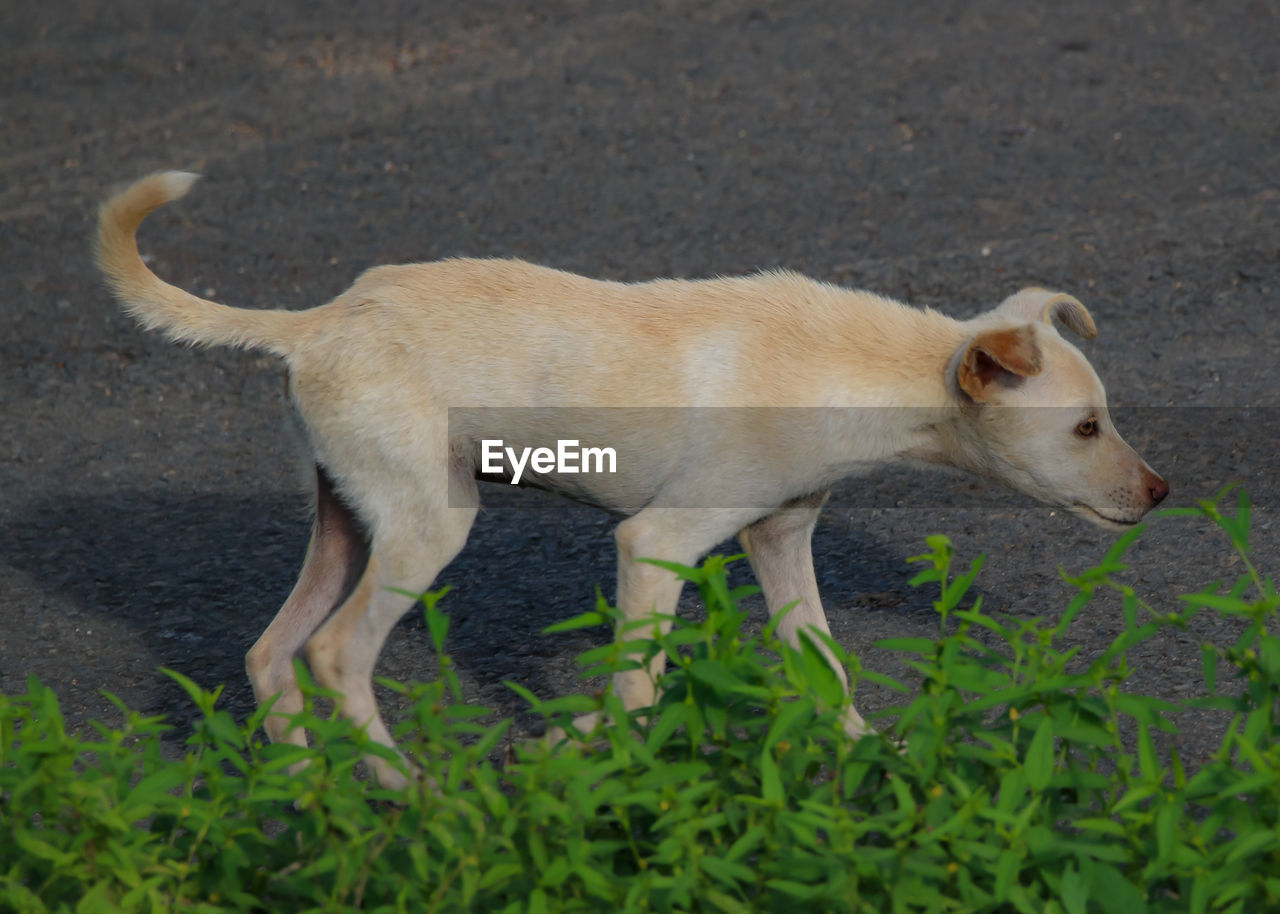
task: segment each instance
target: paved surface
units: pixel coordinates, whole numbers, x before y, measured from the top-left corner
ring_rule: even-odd
[[[330,299],[368,265],[462,254],[514,256],[614,279],[735,274],[778,265],[967,316],[1031,282],[1075,291],[1096,313],[1102,337],[1084,346],[1107,382],[1123,432],[1174,485],[1173,503],[1185,504],[1243,478],[1256,501],[1258,563],[1277,571],[1280,221],[1280,19],[1275,2],[1149,4],[1091,0],[1040,13],[1012,0],[971,3],[679,2],[416,3],[281,2],[246,17],[237,5],[84,0],[35,5],[4,0],[0,39],[0,528],[0,689],[15,691],[34,673],[57,690],[73,723],[112,713],[101,688],[147,710],[187,715],[180,692],[155,672],[171,665],[208,684],[224,682],[234,710],[251,705],[241,657],[287,593],[306,543],[307,521],[291,445],[280,419],[281,369],[268,358],[225,351],[187,351],[136,330],[102,290],[87,255],[96,206],[111,187],[158,168],[191,167],[208,175],[191,198],[147,224],[142,244],[166,278],[231,303],[304,307]],[[869,645],[880,636],[933,630],[929,596],[906,586],[926,533],[951,533],[964,560],[986,552],[985,605],[1025,616],[1057,614],[1069,595],[1057,569],[1080,570],[1103,555],[1110,536],[1060,514],[952,476],[896,471],[843,485],[815,537],[819,573],[836,637],[875,664],[891,664]],[[513,677],[547,696],[575,687],[572,658],[594,636],[540,636],[542,626],[589,607],[596,584],[612,592],[610,520],[590,510],[494,490],[466,553],[446,571],[457,656],[470,697],[512,711],[519,705],[498,680]],[[1127,578],[1157,606],[1239,569],[1212,532],[1166,522],[1145,535]],[[1140,652],[1136,687],[1174,698],[1192,693],[1200,664],[1192,641],[1167,636]],[[420,621],[410,619],[391,637],[379,672],[398,677],[429,677],[434,669]],[[1118,601],[1099,599],[1072,635],[1093,654],[1122,628]],[[1183,751],[1202,754],[1212,731],[1189,726]],[[1231,629],[1205,617],[1201,631]]]

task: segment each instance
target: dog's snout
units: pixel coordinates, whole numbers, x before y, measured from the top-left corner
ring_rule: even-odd
[[[1165,499],[1169,493],[1170,488],[1167,482],[1160,476],[1152,472],[1148,471],[1146,483],[1150,499],[1153,506],[1157,505]]]

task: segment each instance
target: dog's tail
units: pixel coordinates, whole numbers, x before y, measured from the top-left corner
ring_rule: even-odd
[[[234,308],[195,296],[159,278],[143,261],[137,249],[136,232],[143,219],[156,208],[185,196],[199,175],[174,171],[152,174],[111,198],[100,209],[95,258],[107,281],[127,312],[147,328],[163,330],[173,340],[205,345],[225,345],[267,350],[283,357],[291,352],[299,321],[306,312]]]

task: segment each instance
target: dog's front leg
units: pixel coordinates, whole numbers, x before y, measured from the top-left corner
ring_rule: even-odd
[[[651,564],[636,562],[637,558],[650,556],[666,558],[672,554],[669,547],[653,541],[652,533],[643,523],[637,524],[638,516],[618,526],[615,536],[618,548],[618,578],[617,605],[622,614],[616,634],[618,640],[636,639],[652,633],[632,628],[631,624],[651,614],[670,617],[675,611],[684,582],[669,571]],[[621,671],[614,675],[614,692],[629,710],[653,705],[656,697],[656,681],[665,668],[666,654],[659,651],[644,668]],[[657,618],[652,634],[663,635],[671,630],[669,619]]]
[[[796,648],[801,647],[799,633],[804,628],[828,636],[830,631],[821,602],[812,561],[812,535],[819,513],[830,492],[822,492],[787,502],[772,513],[739,531],[738,536],[764,594],[768,610],[771,615],[790,604],[799,602],[783,619],[777,629],[779,637]],[[860,736],[868,732],[868,726],[851,706],[844,718],[845,729],[852,736]],[[848,679],[845,671],[821,639],[815,639],[816,644],[848,690]]]
[[[617,606],[621,613],[616,632],[618,640],[636,640],[650,633],[665,634],[672,627],[669,618],[675,611],[684,582],[667,569],[637,560],[643,558],[657,558],[687,565],[694,564],[718,543],[732,535],[750,515],[750,509],[719,509],[663,508],[651,507],[622,522],[615,531],[618,554],[618,579]],[[614,675],[613,690],[628,711],[653,705],[657,696],[656,681],[665,668],[666,654],[661,651],[642,668],[620,671]],[[599,722],[595,714],[577,718],[574,725],[584,734],[589,733]],[[637,627],[633,624],[656,613],[653,630]],[[548,732],[548,740],[554,745],[566,735],[557,728]]]

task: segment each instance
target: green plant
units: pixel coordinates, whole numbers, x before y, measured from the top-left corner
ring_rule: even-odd
[[[445,646],[448,624],[436,593],[421,598],[441,674],[430,684],[391,685],[411,701],[397,738],[421,775],[407,791],[393,794],[353,775],[364,752],[399,758],[332,713],[320,713],[325,695],[299,671],[308,700],[297,721],[312,733],[313,749],[261,743],[263,709],[241,724],[216,706],[219,696],[172,672],[201,713],[181,760],[165,757],[162,722],[122,708],[123,727],[96,725],[91,736],[67,734],[54,695],[32,679],[25,695],[0,696],[0,909],[19,911],[801,911],[1254,912],[1280,907],[1280,744],[1275,717],[1280,675],[1276,585],[1254,568],[1248,547],[1250,505],[1241,493],[1231,514],[1221,510],[1222,496],[1188,512],[1221,526],[1244,562],[1241,578],[1188,596],[1177,614],[1157,613],[1123,582],[1123,558],[1140,531],[1127,532],[1095,568],[1070,579],[1078,594],[1056,621],[1001,618],[966,600],[982,560],[956,574],[951,542],[932,536],[915,584],[938,587],[939,637],[881,642],[907,659],[921,683],[913,689],[864,669],[832,641],[824,646],[849,667],[853,685],[873,680],[904,692],[906,702],[877,716],[882,734],[852,741],[839,724],[846,697],[811,639],[792,650],[775,638],[775,621],[753,634],[739,605],[751,588],[729,589],[723,557],[696,568],[666,565],[698,588],[708,612],[699,622],[675,618],[670,634],[654,639],[651,620],[581,658],[588,674],[639,664],[661,648],[674,658],[656,706],[629,717],[610,693],[544,701],[512,685],[549,724],[572,728],[574,715],[596,711],[617,722],[556,749],[533,743],[505,745],[511,723],[465,703]],[[1152,736],[1175,728],[1180,705],[1127,692],[1128,650],[1168,625],[1183,628],[1205,609],[1242,617],[1245,629],[1232,645],[1201,644],[1209,698],[1193,703],[1229,717],[1221,749],[1193,772]],[[1086,602],[1105,588],[1119,591],[1127,628],[1103,654],[1087,663],[1071,645],[1069,629]],[[602,601],[557,629],[615,623],[616,611]]]

